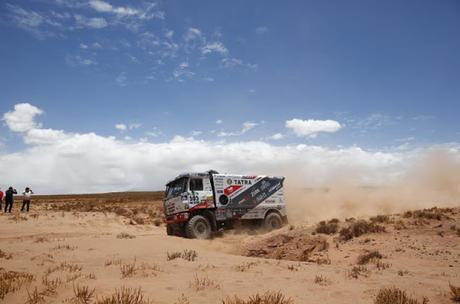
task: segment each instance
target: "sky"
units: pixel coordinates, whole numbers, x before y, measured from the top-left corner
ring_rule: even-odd
[[[0,187],[29,185],[42,193],[66,193],[161,189],[166,181],[182,171],[214,169],[225,172],[277,174],[299,168],[304,173],[302,179],[310,185],[320,184],[341,172],[357,171],[356,181],[362,184],[374,184],[402,174],[413,160],[434,149],[446,149],[458,156],[460,131],[460,3],[456,1],[163,1],[63,0],[5,1],[0,6]]]

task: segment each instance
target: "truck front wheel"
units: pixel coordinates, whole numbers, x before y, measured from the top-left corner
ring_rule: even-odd
[[[200,215],[196,215],[190,219],[187,223],[185,228],[187,237],[190,238],[205,239],[209,239],[211,236],[211,225],[209,221],[206,217]]]
[[[281,228],[283,225],[283,221],[281,217],[278,213],[274,212],[270,213],[265,217],[264,223],[264,226],[266,230],[270,231]]]

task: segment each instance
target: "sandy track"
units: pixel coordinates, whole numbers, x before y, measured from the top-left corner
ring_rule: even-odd
[[[411,295],[420,299],[425,295],[433,303],[450,303],[448,281],[460,285],[460,238],[449,227],[454,223],[460,224],[457,213],[456,218],[436,228],[437,222],[418,228],[397,231],[391,229],[386,233],[363,236],[341,244],[336,249],[332,237],[327,237],[330,247],[327,253],[331,265],[318,265],[314,263],[276,260],[247,257],[238,255],[245,246],[264,239],[271,235],[251,235],[230,233],[210,241],[200,241],[166,236],[164,227],[157,227],[153,225],[129,225],[126,218],[114,215],[95,212],[74,213],[66,212],[45,212],[34,218],[27,214],[27,220],[14,221],[4,214],[0,215],[0,249],[13,255],[11,259],[0,258],[1,267],[10,270],[33,273],[37,279],[26,288],[42,287],[41,280],[47,270],[63,263],[72,263],[82,267],[81,271],[71,272],[62,269],[51,273],[50,278],[59,277],[62,281],[55,296],[46,297],[46,303],[60,303],[73,297],[73,284],[87,285],[94,289],[98,298],[110,294],[120,286],[140,287],[154,303],[174,303],[182,294],[192,303],[219,303],[228,296],[237,295],[243,297],[268,290],[281,291],[298,303],[370,303],[380,287],[396,286],[405,290]],[[352,267],[356,265],[356,258],[365,249],[379,250],[385,257],[382,261],[389,264],[387,269],[378,270],[374,264],[367,265],[368,272],[355,279],[349,276]],[[199,254],[195,261],[188,261],[180,258],[168,261],[166,253],[194,250]],[[25,287],[17,292],[8,294],[4,299],[3,303],[24,303],[28,297]],[[105,265],[111,262],[124,264],[135,263],[137,270],[132,277],[122,278],[120,265]],[[194,278],[209,278],[213,285],[198,291],[193,287]],[[136,237],[131,239],[120,239],[116,236],[123,232]],[[327,280],[321,284],[314,283],[316,276],[321,276]]]

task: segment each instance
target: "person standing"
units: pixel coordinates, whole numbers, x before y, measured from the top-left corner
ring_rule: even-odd
[[[18,194],[17,193],[16,189],[12,189],[14,188],[10,186],[6,192],[5,193],[5,205],[4,212],[6,213],[8,209],[9,214],[10,213],[13,205],[14,199],[14,194]]]
[[[25,210],[24,209],[26,206],[26,211],[29,212],[30,203],[33,192],[29,187],[26,187],[24,192],[23,193],[23,202],[21,210],[21,212]]]
[[[1,191],[1,188],[0,191],[0,211],[2,209],[2,205],[4,193]]]

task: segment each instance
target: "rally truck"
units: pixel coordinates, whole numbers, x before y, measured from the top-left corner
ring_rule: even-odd
[[[167,234],[183,236],[190,238],[206,239],[211,237],[214,232],[234,227],[235,224],[256,224],[248,226],[261,226],[268,230],[278,229],[285,224],[287,220],[283,188],[284,177],[268,176],[258,176],[223,174],[212,170],[202,173],[183,173],[167,183],[163,203],[167,226]]]

